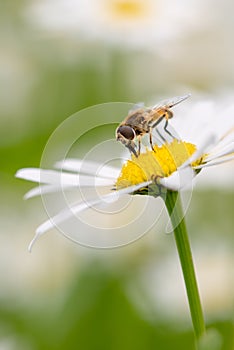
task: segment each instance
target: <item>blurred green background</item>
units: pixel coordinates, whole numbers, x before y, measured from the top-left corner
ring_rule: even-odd
[[[40,166],[40,158],[47,140],[56,127],[69,116],[82,108],[101,103],[117,101],[125,102],[156,101],[162,96],[175,96],[188,91],[211,96],[232,92],[234,80],[233,16],[234,4],[230,1],[191,1],[189,5],[182,1],[91,1],[45,1],[9,0],[0,3],[1,52],[0,57],[0,159],[1,197],[0,208],[0,273],[1,278],[0,301],[0,349],[163,349],[195,349],[193,333],[179,264],[172,235],[164,235],[163,222],[137,242],[123,248],[106,251],[86,248],[74,244],[53,231],[39,241],[32,254],[27,253],[27,246],[36,228],[46,218],[40,198],[23,203],[22,197],[31,185],[13,177],[18,168]],[[234,286],[233,189],[231,185],[224,188],[219,186],[195,191],[187,216],[187,222],[192,244],[201,294],[208,328],[215,332],[207,349],[234,350],[233,312],[234,308]]]

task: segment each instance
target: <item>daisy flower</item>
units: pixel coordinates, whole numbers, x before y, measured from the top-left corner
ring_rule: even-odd
[[[65,159],[55,164],[56,170],[29,168],[21,169],[16,173],[16,177],[34,182],[38,182],[40,186],[32,189],[25,195],[26,199],[39,195],[44,195],[61,191],[81,189],[83,193],[90,188],[100,189],[100,193],[109,188],[109,192],[103,195],[97,194],[92,199],[83,199],[78,203],[70,205],[38,227],[36,234],[29,247],[29,251],[37,239],[46,232],[56,226],[59,230],[61,224],[79,213],[95,206],[114,202],[124,195],[129,194],[137,194],[158,197],[164,197],[167,190],[179,191],[192,185],[192,181],[201,170],[230,161],[234,158],[234,128],[230,126],[230,119],[216,130],[217,126],[214,122],[210,125],[214,127],[211,133],[202,135],[200,128],[205,128],[212,114],[215,110],[214,105],[206,102],[200,102],[192,106],[189,112],[184,110],[186,118],[181,120],[177,117],[171,120],[171,126],[174,122],[174,130],[178,130],[183,140],[173,139],[166,141],[161,141],[160,145],[154,144],[154,151],[146,147],[137,158],[134,154],[119,168],[95,162],[76,159]],[[199,123],[202,121],[194,116],[201,116],[205,125]],[[184,141],[187,133],[189,141]],[[194,127],[197,122],[198,130]]]
[[[234,128],[229,114],[222,110],[223,115],[227,117],[221,128],[216,123],[210,124],[213,128],[209,133],[202,137],[200,119],[206,120],[208,110],[214,108],[208,104],[204,107],[203,113],[199,113],[193,122],[198,124],[200,132],[196,133],[196,128],[187,114],[187,124],[183,119],[177,128],[167,130],[171,136],[166,138],[161,134],[163,130],[158,130],[161,137],[161,143],[154,143],[151,150],[147,147],[138,154],[134,152],[124,163],[121,169],[105,164],[68,158],[56,163],[55,167],[59,170],[53,170],[29,168],[18,170],[16,177],[39,183],[41,185],[29,191],[25,197],[29,198],[41,194],[45,195],[50,193],[80,188],[84,192],[91,188],[110,188],[109,192],[104,194],[97,193],[95,197],[87,199],[83,197],[81,201],[68,206],[64,209],[39,226],[34,237],[29,246],[29,252],[39,237],[54,227],[61,229],[63,223],[67,222],[78,214],[96,206],[105,205],[110,205],[125,195],[137,195],[162,198],[168,211],[173,228],[177,248],[184,277],[193,325],[197,340],[204,336],[205,330],[205,325],[195,274],[190,246],[186,228],[182,206],[180,201],[179,192],[184,188],[191,186],[193,180],[202,170],[234,159]],[[175,130],[182,135],[182,139],[174,138]],[[183,129],[189,133],[194,136],[187,139]],[[197,112],[201,110],[198,104]],[[196,111],[195,107],[192,112]]]
[[[173,4],[169,1],[155,0],[91,0],[88,2],[84,0],[50,0],[46,1],[35,2],[27,9],[27,16],[33,24],[37,23],[43,28],[53,32],[66,34],[70,37],[81,36],[95,40],[101,40],[111,44],[116,43],[122,46],[146,47],[153,48],[155,44],[169,39],[173,39],[181,35],[187,34],[189,29],[193,28],[197,31],[197,26],[192,24],[199,20],[202,10],[202,3],[195,1],[188,4],[185,0],[180,0]]]

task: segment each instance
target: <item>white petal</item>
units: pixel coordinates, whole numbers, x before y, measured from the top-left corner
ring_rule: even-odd
[[[231,128],[227,130],[225,134],[220,138],[221,142],[223,140],[229,139],[229,138],[233,139],[234,135],[234,126],[231,127]]]
[[[234,142],[234,134],[233,129],[224,136],[220,138],[218,143],[217,144],[212,150],[212,152],[209,152],[212,154],[220,151]]]
[[[61,189],[65,190],[66,189],[71,189],[75,187],[67,185],[66,185],[62,187],[61,186],[49,185],[40,185],[42,186],[35,187],[30,190],[24,195],[24,199],[29,199],[39,195],[50,193],[53,193],[61,191]]]
[[[234,167],[234,161],[230,162],[227,162],[221,166],[217,164],[212,167],[205,167],[201,173],[197,176],[196,177],[196,187],[198,190],[201,189],[219,189],[226,190],[230,193],[234,193],[234,179],[233,175]]]
[[[119,176],[120,170],[120,169],[108,165],[102,164],[95,162],[85,161],[77,159],[64,159],[64,160],[57,162],[55,165],[56,168],[70,171],[75,172],[79,172],[87,174],[95,175],[99,177],[101,177],[115,179]]]
[[[31,241],[28,247],[28,251],[31,252],[32,250],[33,245],[34,245],[38,238],[39,238],[40,234],[38,234],[36,233],[34,237]]]
[[[181,165],[180,169],[181,169],[188,166],[188,165],[192,163],[198,159],[203,155],[204,155],[209,148],[214,144],[216,144],[218,140],[216,135],[212,134],[210,136],[205,139],[197,151],[187,160]]]
[[[204,158],[206,159],[204,160],[208,162],[214,160],[223,156],[230,154],[234,152],[234,142],[232,142],[232,143],[228,145],[219,151],[220,152],[215,153],[211,152],[208,157]]]
[[[16,176],[15,174],[16,177],[35,182],[42,183],[52,184],[56,185],[60,185],[62,182],[66,184],[70,184],[76,186],[77,186],[78,182],[77,183],[78,176],[73,174],[64,174],[61,172],[56,171],[52,170],[46,170],[38,168],[25,168],[17,171]]]
[[[176,191],[180,190],[188,186],[188,187],[192,185],[192,181],[195,176],[195,172],[193,170],[190,166],[186,166],[188,167],[178,169],[178,170],[168,177],[166,177],[159,180],[160,184],[167,188],[171,190]]]
[[[28,249],[31,252],[33,246],[39,237],[52,228],[56,226],[70,218],[78,213],[83,211],[91,206],[105,202],[112,202],[118,200],[119,196],[126,194],[131,193],[138,190],[143,187],[148,186],[153,181],[149,181],[136,185],[127,187],[118,191],[112,192],[92,201],[86,202],[82,202],[76,205],[70,207],[60,212],[56,215],[45,222],[37,228],[35,237],[33,239],[30,243]]]
[[[24,168],[26,169],[21,169],[16,173],[16,177],[31,181],[48,184],[54,185],[67,186],[67,185],[76,187],[79,186],[83,187],[92,186],[104,186],[113,185],[113,181],[111,179],[97,178],[90,176],[74,174],[65,173],[53,170],[47,170],[36,168]]]
[[[207,163],[199,165],[200,166],[193,167],[196,169],[200,169],[216,165],[228,162],[234,159],[234,155],[230,155],[230,156],[223,157],[217,158],[217,159]]]
[[[61,186],[45,185],[43,186],[38,186],[30,190],[24,195],[24,199],[28,199],[42,194],[45,193],[49,193],[58,191],[60,187]],[[55,191],[54,190],[55,188]]]
[[[218,143],[217,145],[217,149],[224,147],[228,145],[233,142],[234,142],[234,129],[232,130],[225,135],[220,138]]]

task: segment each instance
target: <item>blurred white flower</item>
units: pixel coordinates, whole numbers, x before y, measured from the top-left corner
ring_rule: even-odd
[[[233,268],[234,260],[233,255],[228,248],[222,246],[223,241],[216,239],[212,241],[212,246],[207,247],[207,243],[201,242],[197,250],[195,249],[197,271],[200,278],[200,286],[204,307],[208,317],[213,316],[221,315],[232,312],[230,308],[233,303],[233,293],[234,289]],[[151,301],[151,306],[154,305],[158,310],[162,312],[165,318],[170,317],[176,319],[187,319],[187,306],[184,302],[186,295],[183,285],[183,278],[179,271],[179,265],[175,264],[176,257],[174,252],[170,250],[170,253],[160,257],[160,259],[151,258],[149,262],[142,271],[141,278],[141,283],[147,296]],[[144,311],[149,314],[150,310],[145,309]]]
[[[102,40],[108,43],[116,43],[120,45],[135,46],[146,46],[154,50],[156,44],[166,40],[176,38],[180,35],[187,35],[191,29],[197,29],[197,24],[201,17],[202,10],[204,7],[203,2],[191,0],[189,3],[183,0],[179,0],[173,3],[168,0],[94,0],[87,1],[82,0],[44,0],[33,2],[27,10],[27,16],[32,23],[37,23],[43,29],[71,36],[85,36],[94,40]]]
[[[73,159],[66,159],[56,164],[60,171],[29,168],[18,170],[16,177],[40,183],[40,187],[30,190],[26,195],[26,199],[37,195],[62,191],[70,188],[75,191],[79,188],[86,190],[90,188],[96,189],[101,188],[109,188],[107,194],[101,195],[97,192],[95,197],[74,202],[70,205],[66,203],[67,207],[38,227],[35,237],[30,244],[29,251],[38,237],[54,227],[59,227],[64,222],[82,212],[97,205],[113,203],[126,194],[137,194],[150,195],[156,197],[164,194],[163,188],[174,191],[178,191],[191,185],[192,180],[200,170],[230,161],[234,158],[234,134],[233,121],[228,114],[222,128],[215,121],[215,115],[208,129],[206,124],[211,116],[207,112],[207,108],[205,108],[191,118],[194,111],[199,110],[199,103],[196,109],[196,104],[192,111],[188,110],[185,114],[186,121],[179,118],[175,118],[177,125],[176,131],[180,130],[182,138],[194,142],[191,143],[174,139],[170,142],[164,140],[160,146],[155,145],[153,151],[147,149],[137,157],[133,155],[120,169],[96,163]],[[201,121],[205,122],[204,126]]]
[[[2,48],[0,54],[0,144],[5,146],[14,143],[23,138],[28,131],[28,107],[30,104],[31,93],[33,88],[35,87],[38,80],[38,72],[34,69],[32,61],[27,53],[20,50],[17,41],[12,43],[12,40],[8,40],[7,38],[1,38]]]

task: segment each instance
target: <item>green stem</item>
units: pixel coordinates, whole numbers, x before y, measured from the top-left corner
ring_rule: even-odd
[[[195,333],[197,339],[204,335],[205,331],[205,324],[198,289],[195,273],[191,250],[188,236],[185,221],[183,215],[183,211],[181,202],[180,197],[178,192],[167,191],[165,202],[167,209],[168,210],[173,228],[178,252],[182,269],[185,283],[190,310],[193,325]]]

